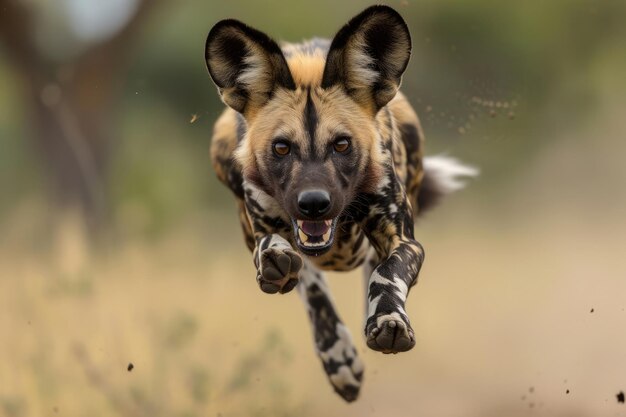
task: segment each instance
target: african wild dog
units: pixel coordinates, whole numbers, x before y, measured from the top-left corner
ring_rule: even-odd
[[[311,318],[316,349],[334,389],[348,402],[357,398],[364,370],[350,336],[334,308],[322,270],[347,271],[363,265],[368,290],[365,335],[369,348],[386,353],[405,352],[414,346],[416,340],[404,307],[407,294],[415,283],[424,258],[424,249],[414,238],[414,214],[433,204],[441,195],[460,187],[459,177],[473,175],[473,170],[447,158],[423,158],[423,135],[417,115],[398,89],[410,56],[411,42],[407,26],[397,11],[385,6],[372,6],[348,22],[331,41],[316,39],[299,44],[285,44],[281,47],[268,36],[236,20],[222,20],[209,31],[205,52],[208,70],[224,102],[228,107],[215,124],[211,152],[213,165],[219,179],[235,193],[247,247],[253,252],[258,284],[265,293],[286,293],[297,287]]]

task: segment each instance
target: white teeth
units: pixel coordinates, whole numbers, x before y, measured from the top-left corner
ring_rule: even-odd
[[[301,244],[308,247],[312,247],[323,246],[327,244],[330,239],[331,234],[332,230],[331,230],[333,219],[329,220],[324,220],[325,224],[328,228],[327,232],[322,235],[321,241],[317,242],[309,242],[309,236],[305,233],[304,233],[302,229],[304,222],[303,220],[296,220],[298,228],[298,236]]]
[[[326,244],[326,242],[311,243],[309,242],[302,242],[305,246],[312,247],[322,246]]]

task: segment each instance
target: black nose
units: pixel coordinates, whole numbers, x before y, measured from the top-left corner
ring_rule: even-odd
[[[317,218],[328,212],[331,206],[330,197],[326,191],[320,190],[308,190],[300,193],[297,201],[300,212],[306,216],[313,218]]]

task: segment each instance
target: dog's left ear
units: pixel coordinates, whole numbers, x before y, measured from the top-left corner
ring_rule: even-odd
[[[278,44],[264,33],[250,27],[239,21],[232,19],[227,19],[219,22],[212,28],[207,37],[205,49],[205,59],[210,76],[218,88],[223,101],[234,110],[246,115],[250,109],[261,107],[270,99],[278,87],[295,91],[296,87],[284,56]]]
[[[408,27],[400,15],[389,6],[371,6],[352,19],[337,33],[332,42],[327,58],[322,80],[322,88],[328,88],[342,84],[350,96],[364,107],[372,107],[375,112],[386,105],[396,94],[400,85],[402,75],[407,66],[411,51],[411,41]]]

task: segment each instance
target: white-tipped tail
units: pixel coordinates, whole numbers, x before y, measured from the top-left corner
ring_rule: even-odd
[[[464,164],[454,158],[441,155],[439,156],[425,157],[423,162],[424,166],[424,176],[418,197],[418,207],[420,213],[431,208],[437,204],[442,197],[455,191],[462,189],[466,184],[467,180],[477,176],[480,172],[477,168]]]

